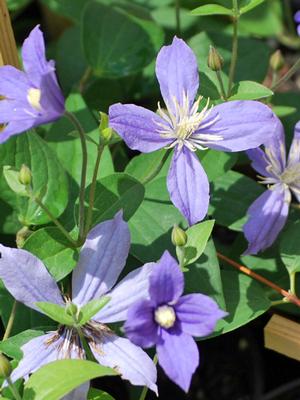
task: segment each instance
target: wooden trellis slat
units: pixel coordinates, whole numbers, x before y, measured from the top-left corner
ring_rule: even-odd
[[[11,65],[19,69],[20,65],[17,48],[11,23],[10,17],[6,3],[6,0],[0,0],[0,65]]]

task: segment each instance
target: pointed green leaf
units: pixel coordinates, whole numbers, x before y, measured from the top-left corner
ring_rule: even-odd
[[[287,229],[283,232],[282,237],[280,244],[280,250],[281,258],[283,262],[289,273],[300,272],[300,245],[299,241],[300,233],[300,221],[297,221],[287,227]]]
[[[110,300],[110,296],[106,296],[104,297],[99,298],[101,299],[96,299],[91,301],[82,307],[81,307],[80,311],[82,316],[81,317],[79,321],[80,325],[84,325],[87,322],[92,319],[92,317],[98,313]]]
[[[56,304],[45,302],[37,302],[36,304],[47,316],[63,325],[67,325],[71,326],[74,325],[74,321],[72,317],[67,314],[66,315],[66,311],[65,307],[60,306]]]
[[[255,8],[267,0],[248,0],[248,4],[240,8],[240,12],[241,14],[245,14],[245,13],[250,11]]]
[[[253,81],[241,81],[234,85],[232,89],[231,96],[228,100],[254,100],[263,98],[271,96],[274,94],[271,90],[263,85]]]
[[[42,367],[30,377],[25,386],[23,400],[58,400],[79,386],[86,382],[97,377],[116,375],[117,373],[112,369],[100,365],[94,362],[83,360],[66,359],[68,360],[59,360],[48,364]]]
[[[202,16],[215,15],[233,15],[232,9],[226,8],[220,5],[216,4],[208,4],[195,8],[197,9],[192,10],[191,14],[194,15]]]
[[[114,398],[107,393],[97,389],[93,388],[92,387],[89,391],[88,396],[88,400],[115,400]]]
[[[5,178],[8,185],[13,192],[20,196],[30,197],[26,189],[26,186],[22,184],[19,180],[19,170],[16,169],[10,166],[5,165],[4,167],[3,165],[3,174]]]

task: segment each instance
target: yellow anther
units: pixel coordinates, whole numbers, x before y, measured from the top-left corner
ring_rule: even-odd
[[[41,98],[41,90],[39,89],[34,88],[30,88],[28,91],[27,95],[27,99],[31,106],[38,111],[41,111],[41,106],[40,102]]]

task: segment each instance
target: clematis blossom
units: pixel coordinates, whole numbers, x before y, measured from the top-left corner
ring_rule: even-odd
[[[22,56],[24,68],[24,72],[19,70],[12,66],[4,66],[0,67],[0,120],[1,127],[0,134],[0,143],[4,142],[12,136],[23,132],[29,129],[58,119],[65,112],[64,103],[64,99],[56,78],[54,61],[47,61],[45,54],[45,47],[43,35],[38,26],[36,26],[25,41],[22,47]]]
[[[247,154],[252,161],[252,166],[259,174],[260,183],[267,185],[268,189],[252,204],[248,210],[249,219],[243,228],[245,236],[248,241],[248,248],[244,254],[255,254],[271,246],[284,226],[287,219],[292,195],[293,194],[298,202],[300,202],[300,122],[296,123],[294,136],[289,153],[288,158],[286,158],[286,153],[284,129],[278,118],[276,134],[273,139],[266,144],[264,151],[260,148],[247,151]]]
[[[130,148],[147,153],[163,148],[174,148],[174,153],[167,179],[167,185],[171,200],[191,225],[203,219],[207,213],[209,201],[209,184],[207,176],[199,161],[196,151],[211,148],[217,150],[233,152],[257,147],[271,137],[275,129],[275,117],[272,111],[265,105],[256,101],[229,101],[214,107],[210,106],[208,100],[200,112],[201,96],[195,101],[199,85],[199,77],[196,56],[188,45],[182,40],[175,37],[171,45],[162,47],[157,57],[156,64],[156,73],[166,108],[162,108],[159,103],[157,113],[132,104],[113,104],[109,110],[110,126],[119,134]]]
[[[297,33],[299,37],[300,35],[300,11],[297,11],[294,16],[294,19],[297,25]]]
[[[91,230],[81,250],[78,264],[72,274],[72,300],[63,298],[57,285],[42,262],[28,251],[0,246],[1,257],[0,262],[0,276],[9,292],[20,302],[33,309],[41,312],[35,303],[40,302],[49,302],[63,306],[72,302],[79,309],[93,299],[98,299],[105,295],[110,296],[110,301],[89,321],[80,328],[92,353],[97,361],[102,365],[116,369],[123,379],[127,379],[134,385],[148,386],[152,390],[157,392],[156,381],[156,367],[148,355],[139,347],[135,345],[125,338],[117,336],[107,324],[126,320],[127,310],[136,300],[147,296],[149,277],[153,264],[149,263],[131,272],[114,287],[124,267],[130,246],[130,235],[128,227],[122,218],[122,214],[118,213],[113,220],[106,221],[98,225]],[[76,327],[68,326],[60,326],[57,331],[52,331],[31,340],[22,347],[23,358],[11,375],[11,379],[15,381],[20,378],[27,379],[29,375],[37,370],[43,365],[59,359],[70,358],[85,358],[85,351]],[[86,387],[82,387],[76,390],[87,391]],[[84,399],[78,395],[78,399]]]
[[[127,335],[132,342],[142,347],[151,347],[156,345],[156,349],[159,363],[169,378],[177,384],[188,393],[192,376],[199,363],[199,354],[197,346],[192,336],[202,337],[211,334],[214,330],[217,321],[228,314],[220,309],[215,301],[209,297],[199,293],[182,296],[184,285],[184,277],[176,260],[166,251],[160,260],[155,266],[150,276],[149,293],[149,299],[141,299],[129,308],[127,319],[124,327]]]

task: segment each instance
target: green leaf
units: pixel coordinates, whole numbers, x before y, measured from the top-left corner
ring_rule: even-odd
[[[0,345],[0,351],[10,357],[19,361],[23,358],[23,352],[21,351],[21,347],[30,340],[44,334],[44,331],[38,330],[33,330],[29,329],[31,330],[26,330],[1,342]]]
[[[265,190],[253,180],[239,173],[233,171],[229,171],[214,182],[211,192],[211,201],[209,209],[209,214],[215,219],[217,223],[236,231],[241,231],[247,219],[247,210],[255,199]]]
[[[210,239],[203,253],[197,262],[190,267],[184,274],[185,278],[185,292],[190,293],[201,293],[212,297],[222,309],[225,309],[225,302],[219,264],[213,240]]]
[[[88,400],[115,400],[114,398],[107,393],[97,389],[93,388],[92,387],[89,391],[88,396]]]
[[[273,95],[273,92],[268,88],[263,85],[256,82],[250,81],[241,81],[234,85],[232,89],[231,96],[228,100],[254,100],[263,98],[268,97]]]
[[[67,325],[71,326],[74,325],[74,321],[72,317],[67,314],[66,311],[65,307],[59,306],[59,305],[47,302],[37,302],[36,304],[38,308],[44,312],[47,316],[63,325]]]
[[[92,319],[92,317],[98,313],[110,300],[110,296],[106,296],[104,297],[99,298],[101,299],[96,299],[89,302],[80,309],[81,315],[82,315],[79,321],[80,325],[84,325],[87,322]]]
[[[231,15],[233,14],[232,9],[229,9],[217,4],[208,4],[195,8],[197,9],[192,10],[191,14],[194,15],[200,16],[215,15]]]
[[[186,230],[187,238],[187,242],[184,248],[184,254],[183,265],[186,266],[196,261],[200,257],[204,250],[211,235],[215,220],[209,220],[201,223],[196,224],[192,226]],[[177,248],[177,256],[180,257],[180,255]]]
[[[22,184],[19,180],[19,176],[20,170],[15,169],[10,166],[3,166],[3,174],[5,178],[8,185],[13,192],[20,196],[30,197],[26,189],[26,186]]]
[[[297,110],[297,108],[295,107],[287,106],[283,106],[277,105],[279,106],[272,106],[272,109],[275,114],[280,118],[288,116],[295,113]]]
[[[76,0],[74,3],[74,0],[63,0],[65,1],[57,0],[41,0],[44,5],[48,7],[54,12],[58,14],[68,18],[77,23],[79,23],[83,8],[87,2],[87,0]]]
[[[243,14],[249,11],[250,11],[255,8],[267,0],[248,0],[248,4],[240,8],[240,13]]]
[[[48,364],[42,367],[30,377],[25,386],[23,400],[56,400],[60,399],[71,391],[85,382],[98,377],[109,376],[118,374],[114,370],[100,365],[94,362],[83,360],[59,360]]]
[[[134,214],[144,198],[144,187],[140,182],[126,174],[122,173],[117,173],[101,179],[97,184],[93,213],[93,224],[95,225],[102,221],[113,218],[117,211],[122,209],[124,214],[124,219],[128,221]],[[89,191],[89,187],[87,191]]]
[[[158,260],[165,250],[169,250],[173,254],[175,249],[171,241],[171,236],[172,226],[176,224],[186,228],[186,221],[180,213],[172,204],[166,186],[166,178],[162,177],[149,182],[146,186],[145,198],[133,217],[129,220],[129,225],[131,233],[131,242],[132,244],[130,252],[143,263]]]
[[[24,244],[23,249],[27,250],[42,260],[50,273],[57,282],[70,273],[77,264],[78,256],[78,252],[76,249],[70,248],[70,243],[60,231],[57,227],[47,227],[46,228],[42,228],[31,234]]]
[[[4,165],[10,165],[18,171],[23,163],[28,166],[32,173],[32,187],[34,195],[39,197],[40,201],[45,205],[56,218],[60,216],[66,207],[68,199],[68,184],[66,175],[64,170],[53,151],[49,147],[45,141],[31,130],[30,132],[11,138],[8,142],[1,145],[0,150],[0,168]],[[0,178],[0,188],[1,198],[7,201],[13,207],[18,209],[19,215],[19,219],[25,226],[45,224],[49,222],[50,218],[35,202],[28,198],[16,196],[9,188],[4,178]]]
[[[283,262],[289,273],[294,273],[300,271],[300,248],[299,241],[300,225],[300,221],[296,221],[288,226],[286,230],[284,230],[280,244],[280,248],[281,258]]]
[[[98,1],[90,1],[85,8],[82,19],[82,40],[84,52],[87,61],[97,76],[113,78],[130,75],[139,71],[149,64],[155,56],[156,50],[148,31],[141,26],[137,21],[123,10],[102,4]]]
[[[220,177],[234,166],[238,158],[238,153],[229,153],[217,151],[212,149],[209,149],[205,151],[201,151],[197,152],[198,155],[201,161],[201,165],[202,165],[207,175],[210,182],[213,182]]]
[[[176,28],[176,14],[173,6],[169,6],[163,7],[162,6],[152,10],[151,14],[156,23],[160,26],[166,29],[174,31]],[[180,8],[180,21],[182,30],[185,31],[191,28],[197,23],[198,19],[196,16],[191,15],[190,11],[184,8]]]
[[[211,336],[216,336],[233,330],[248,323],[265,312],[271,307],[271,303],[266,294],[266,292],[261,284],[253,279],[243,274],[232,271],[222,271],[222,280],[226,306],[225,310],[230,314],[226,318],[219,321],[217,325],[215,333]]]

